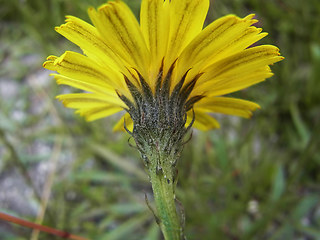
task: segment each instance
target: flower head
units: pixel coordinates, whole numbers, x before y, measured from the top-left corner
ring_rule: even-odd
[[[59,57],[49,56],[43,67],[59,72],[55,76],[57,83],[72,86],[85,92],[61,95],[57,97],[66,107],[74,108],[89,121],[109,116],[119,112],[125,113],[114,129],[121,129],[125,121],[128,128],[139,127],[147,125],[151,128],[182,128],[192,122],[193,126],[203,130],[207,130],[219,127],[219,123],[209,113],[223,113],[249,118],[259,105],[249,101],[223,96],[260,82],[272,76],[269,65],[282,60],[277,47],[269,45],[251,46],[267,35],[259,28],[252,25],[258,21],[252,15],[242,18],[232,15],[222,17],[203,28],[204,21],[209,7],[209,0],[142,0],[140,19],[140,24],[123,1],[111,1],[96,9],[92,8],[88,10],[92,25],[72,16],[67,16],[66,23],[56,28],[56,31],[80,47],[84,54],[68,51]]]
[[[64,84],[83,90],[83,93],[65,94],[57,97],[69,108],[74,108],[89,121],[109,116],[122,111],[124,115],[114,129],[126,129],[133,137],[149,175],[152,186],[156,208],[156,218],[165,239],[184,239],[182,222],[183,216],[179,217],[176,207],[175,187],[177,182],[177,163],[184,144],[183,139],[191,126],[204,130],[216,128],[220,125],[210,114],[215,113],[229,114],[248,118],[260,106],[250,101],[222,96],[261,82],[272,76],[270,65],[283,59],[279,53],[279,49],[270,45],[254,46],[252,45],[268,34],[252,25],[258,21],[253,19],[254,15],[241,18],[231,15],[220,18],[202,29],[209,6],[209,0],[142,0],[140,18],[140,24],[127,6],[122,1],[111,1],[97,9],[89,8],[89,14],[93,25],[71,16],[67,16],[66,23],[56,28],[56,31],[79,46],[84,54],[68,51],[61,56],[49,56],[43,67],[59,72],[55,76],[58,84]]]

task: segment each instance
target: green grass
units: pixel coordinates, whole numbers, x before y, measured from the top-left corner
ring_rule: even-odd
[[[263,28],[270,35],[261,42],[277,45],[286,59],[272,67],[275,76],[264,83],[233,95],[258,102],[262,107],[251,120],[226,117],[220,117],[221,129],[204,133],[195,131],[192,139],[186,146],[179,167],[178,199],[183,203],[186,215],[186,232],[188,239],[247,240],[320,239],[320,153],[318,149],[320,142],[320,25],[320,2],[316,0],[303,1],[297,0],[216,0],[212,2],[207,23],[225,14],[233,13],[242,16],[254,12]],[[136,150],[130,147],[127,140],[129,136],[123,133],[112,133],[112,126],[117,118],[111,118],[89,123],[74,115],[70,109],[65,109],[53,97],[63,91],[40,67],[47,54],[59,54],[73,46],[55,33],[52,27],[62,24],[67,13],[88,20],[86,10],[88,6],[97,6],[104,1],[74,0],[66,1],[54,0],[1,1],[0,16],[0,83],[2,88],[14,89],[13,93],[7,95],[0,91],[0,128],[2,133],[0,141],[0,183],[14,172],[22,176],[23,181],[32,188],[43,189],[47,178],[35,176],[32,170],[47,161],[57,162],[57,169],[51,190],[52,194],[43,223],[91,239],[139,239],[152,240],[161,239],[152,215],[145,203],[144,193],[148,194],[150,203],[152,201],[150,185]],[[1,239],[29,239],[32,231],[0,222]],[[35,222],[34,214],[23,214],[14,207],[8,207],[0,202],[1,210]],[[41,191],[27,198],[31,205],[39,209]],[[137,13],[141,1],[127,1]],[[41,233],[39,239],[58,239]],[[46,151],[39,151],[39,146],[45,146]]]

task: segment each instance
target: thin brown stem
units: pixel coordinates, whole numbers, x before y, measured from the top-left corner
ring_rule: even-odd
[[[0,214],[0,219],[2,219],[8,222],[14,223],[19,225],[22,226],[30,228],[39,230],[54,235],[67,239],[78,240],[90,240],[79,236],[73,235],[67,232],[64,232],[56,229],[41,225],[18,218],[7,214],[1,213]]]

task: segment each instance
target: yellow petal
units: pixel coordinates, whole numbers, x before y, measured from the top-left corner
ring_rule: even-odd
[[[63,102],[64,106],[70,108],[89,108],[102,107],[106,105],[114,105],[114,106],[122,108],[122,109],[126,107],[126,106],[119,98],[108,96],[102,96],[97,94],[89,93],[74,93],[72,94],[66,94],[57,96],[56,98]]]
[[[197,91],[198,93],[200,92],[205,93],[209,96],[219,96],[227,94],[238,91],[244,89],[261,82],[273,76],[273,74],[268,66],[257,70],[246,75],[237,77],[237,76],[232,77],[228,77],[215,82],[216,81],[209,81],[202,85],[193,92],[193,94],[197,95]]]
[[[270,45],[263,45],[261,46],[253,47],[240,52],[211,65],[207,68],[203,70],[204,72],[202,79],[202,81],[206,81],[208,79],[213,79],[217,77],[236,75],[244,75],[253,71],[259,68],[270,65],[283,59],[283,57],[279,56],[279,50],[277,47]]]
[[[262,81],[272,76],[270,69],[268,66],[283,59],[283,57],[279,56],[279,49],[273,46],[267,45],[262,45],[264,46],[253,47],[240,52],[213,64],[204,70],[204,73],[199,80],[194,90],[193,94],[198,94],[204,91],[210,95],[215,95],[215,96],[233,92],[247,87],[254,84]]]
[[[113,131],[126,131],[124,127],[124,123],[125,124],[127,129],[132,132],[133,130],[133,122],[129,114],[127,113],[125,114],[121,117],[121,118],[115,125],[113,129]]]
[[[87,121],[93,121],[98,119],[107,117],[119,112],[123,110],[124,109],[111,105],[107,105],[103,107],[91,108],[83,108],[76,111],[76,113],[82,115],[80,116],[84,116]]]
[[[112,49],[114,53],[122,58],[122,60],[130,66],[136,68],[145,77],[147,67],[149,62],[149,53],[138,23],[135,17],[129,8],[121,1],[117,1],[115,2],[109,2],[101,6],[97,11],[93,8],[89,8],[89,15],[93,23],[101,34],[108,46]]]
[[[242,42],[245,33],[250,35],[251,33],[257,34],[262,31],[251,26],[251,31],[247,31],[250,25],[258,21],[256,20],[252,20],[253,15],[249,15],[249,17],[242,19],[233,15],[227,15],[227,16],[220,18],[212,23],[203,30],[186,48],[180,58],[187,58],[183,60],[189,59],[190,62],[197,62],[203,59],[213,58],[222,52],[227,50],[226,47],[233,47],[234,49],[234,44],[239,44],[238,41]],[[247,47],[251,45],[253,40],[251,38],[246,40],[248,40]],[[242,46],[239,50],[243,50]]]
[[[44,63],[43,62],[43,67],[47,69],[52,71],[56,71],[56,67],[55,63],[58,58],[57,56],[50,55],[50,57],[49,55]]]
[[[56,74],[50,74],[55,78],[58,85],[67,85],[76,88],[86,91],[94,93],[96,93],[104,95],[117,96],[115,89],[113,87],[99,84],[92,82],[94,83],[91,83],[79,80],[80,79],[75,79],[67,77],[62,75]]]
[[[93,60],[81,54],[75,52],[67,51],[60,57],[55,58],[52,56],[44,63],[44,67],[50,70],[53,70],[67,77],[80,80],[84,82],[92,83],[103,86],[108,87],[112,87],[118,89],[124,89],[125,86],[122,74],[120,72],[116,72],[111,69],[106,67],[102,67]]]
[[[184,74],[187,69],[193,67],[196,63],[202,62],[200,66],[207,66],[219,60],[227,57],[233,54],[235,54],[243,50],[267,35],[265,32],[260,34],[261,30],[255,27],[251,27],[249,26],[258,21],[251,18],[255,15],[252,14],[242,19],[232,15],[225,16],[215,21],[205,28],[185,49],[181,55],[177,64],[179,77]]]
[[[195,116],[195,120],[192,126],[200,130],[205,131],[217,128],[220,128],[220,124],[218,123],[216,119],[204,112],[198,111],[195,107],[194,112]],[[187,119],[186,126],[188,126],[191,122],[193,118],[193,112],[191,111],[190,110],[187,114]]]
[[[184,48],[199,34],[203,27],[203,25],[209,6],[209,0],[171,0],[170,5],[170,31],[168,47],[166,59],[167,69],[176,59]]]
[[[252,116],[252,112],[261,107],[257,104],[253,102],[240,99],[224,97],[205,97],[195,104],[194,108],[205,112],[221,113],[224,114],[234,115],[246,118],[250,118]]]
[[[66,23],[61,25],[60,27],[56,27],[55,30],[62,35],[72,42],[78,45],[83,51],[86,55],[102,65],[107,66],[113,69],[117,69],[121,70],[123,69],[121,60],[118,58],[106,44],[97,29],[90,24],[78,18],[71,16],[66,16]]]
[[[168,40],[169,32],[169,13],[168,8],[169,6],[168,1],[158,0],[143,0],[141,4],[140,20],[142,32],[151,55],[151,60],[152,64],[150,67],[150,75],[151,85],[154,89],[155,80],[164,57],[167,49]]]

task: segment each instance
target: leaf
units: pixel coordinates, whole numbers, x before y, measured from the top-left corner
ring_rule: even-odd
[[[320,197],[320,196],[313,194],[314,195],[307,196],[301,200],[297,207],[293,210],[292,217],[297,221],[301,221],[301,220],[303,217],[308,215],[308,214],[315,205],[319,203]]]
[[[159,235],[160,231],[159,232],[159,227],[155,221],[149,228],[149,229],[146,236],[145,236],[144,240],[157,240],[159,239]]]
[[[151,215],[148,211],[147,214],[144,214],[136,216],[122,224],[117,227],[112,231],[103,235],[99,240],[109,240],[128,239],[132,239],[132,235],[130,238],[130,233],[134,232],[133,236],[137,236],[137,230],[142,227],[145,222],[150,218]]]
[[[93,151],[94,152],[100,156],[109,163],[130,174],[132,174],[137,177],[141,180],[146,181],[148,181],[147,174],[140,168],[136,165],[129,159],[124,158],[117,155],[105,147],[97,144],[90,144],[90,146]]]
[[[128,203],[126,204],[122,203],[120,204],[115,204],[107,207],[108,211],[109,211],[113,214],[118,215],[125,215],[142,212],[147,210],[146,206],[143,205],[138,203]]]
[[[307,144],[310,138],[310,132],[306,124],[303,120],[300,113],[298,108],[297,105],[291,103],[290,110],[293,122],[295,126],[301,140],[302,145],[304,148]]]
[[[286,187],[286,184],[285,179],[283,166],[281,164],[277,164],[279,165],[275,167],[274,175],[272,181],[273,181],[272,186],[271,199],[272,201],[276,201],[280,199],[280,198],[284,192]]]
[[[91,171],[75,172],[74,173],[70,175],[70,178],[75,181],[90,181],[97,182],[110,183],[114,183],[126,181],[130,180],[130,177],[123,174],[119,174],[102,171],[92,170]]]

